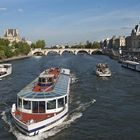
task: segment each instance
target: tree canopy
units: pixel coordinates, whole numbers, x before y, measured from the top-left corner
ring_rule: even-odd
[[[86,41],[86,43],[84,44],[80,43],[72,46],[71,48],[85,48],[89,49],[92,48],[92,49],[96,48],[100,48],[101,46],[99,45],[101,44],[95,41],[94,42]]]
[[[27,55],[30,51],[31,48],[30,47],[26,42],[17,42],[19,43],[15,42],[11,42],[13,43],[11,45],[10,42],[8,40],[4,39],[1,38],[0,41],[0,59],[10,58],[10,57],[22,55]]]
[[[40,40],[36,41],[36,42],[31,44],[31,48],[39,48],[44,49],[46,45],[45,41],[43,40]]]

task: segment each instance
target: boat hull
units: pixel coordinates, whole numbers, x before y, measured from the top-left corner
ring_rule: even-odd
[[[3,78],[11,74],[11,72],[4,74],[0,76],[0,78]]]
[[[15,117],[14,113],[11,113],[14,121],[14,123],[18,129],[19,130],[24,134],[29,136],[33,136],[38,135],[38,134],[49,130],[57,126],[63,122],[67,117],[68,113],[68,107],[66,107],[62,112],[48,119],[44,120],[43,121],[31,124],[25,124],[23,123]]]
[[[111,72],[103,73],[97,70],[96,71],[96,75],[100,77],[110,77],[111,76]]]

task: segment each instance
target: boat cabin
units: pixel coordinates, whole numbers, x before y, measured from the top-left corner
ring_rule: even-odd
[[[55,98],[47,100],[32,100],[20,98],[18,98],[17,105],[17,109],[19,110],[17,110],[15,115],[18,117],[18,116],[21,118],[19,118],[22,122],[26,124],[30,124],[32,123],[41,121],[52,117],[64,110],[67,106],[68,108],[68,97],[66,94],[65,96],[57,98]]]
[[[17,106],[19,110],[27,113],[50,113],[50,112],[52,113],[60,111],[67,103],[67,96],[62,96],[64,97],[57,98],[46,100],[32,100],[20,98],[18,98],[17,104],[18,102]]]
[[[54,74],[49,74],[47,75],[41,75],[38,79],[38,83],[42,84],[46,84],[50,85],[54,83]]]
[[[43,74],[45,75],[40,75],[38,79],[38,81],[39,82],[35,83],[34,89],[33,87],[33,91],[38,92],[42,92],[46,91],[44,92],[51,91],[53,89],[54,81],[55,83],[55,78],[54,74]]]

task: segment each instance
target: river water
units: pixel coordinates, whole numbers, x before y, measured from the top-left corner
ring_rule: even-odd
[[[140,73],[127,69],[123,68],[117,61],[113,60],[106,56],[100,55],[75,55],[65,54],[60,56],[58,55],[51,55],[38,58],[33,57],[26,59],[11,61],[13,68],[13,73],[9,76],[0,81],[0,112],[1,116],[0,123],[0,140],[43,140],[83,140],[140,140]],[[60,67],[69,68],[73,76],[74,80],[71,85],[70,90],[70,101],[69,116],[67,120],[58,127],[37,136],[31,138],[23,135],[13,126],[11,117],[10,112],[11,105],[16,101],[16,94],[24,87],[34,79],[45,69],[52,67]],[[104,62],[108,63],[112,71],[112,77],[108,78],[100,78],[95,75],[95,68],[97,63]]]

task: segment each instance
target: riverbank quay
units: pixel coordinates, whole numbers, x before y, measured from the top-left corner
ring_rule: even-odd
[[[0,62],[0,63],[7,62],[15,60],[23,59],[31,57],[33,55],[25,55],[23,56],[18,56],[5,59],[1,59]]]
[[[117,51],[111,50],[105,50],[104,49],[103,54],[111,58],[112,59],[119,60],[119,53],[118,55]]]

